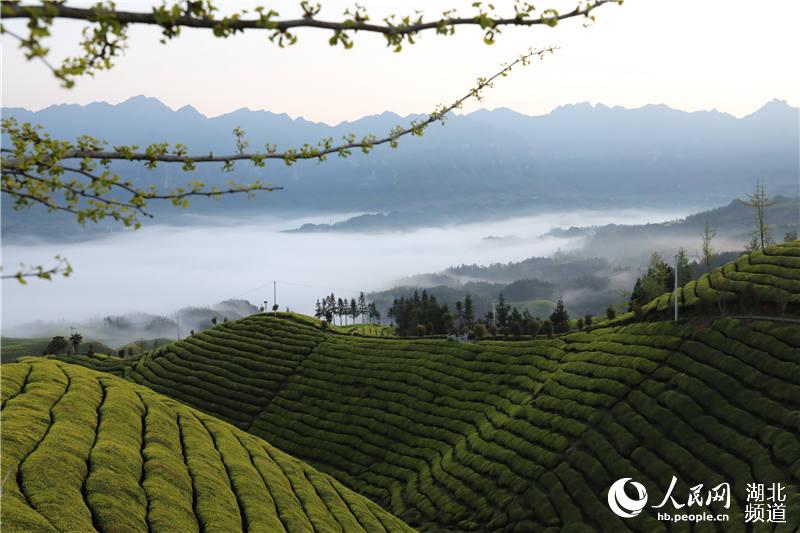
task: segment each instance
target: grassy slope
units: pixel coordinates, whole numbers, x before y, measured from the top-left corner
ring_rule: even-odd
[[[215,418],[123,379],[77,366],[42,358],[31,358],[2,367],[2,453],[3,475],[2,512],[3,531],[160,531],[171,532],[222,531],[411,531],[405,524],[331,478],[266,443]]]
[[[396,336],[392,328],[385,326],[374,324],[350,324],[352,325],[340,326],[333,326],[333,331],[337,333],[346,334],[352,334],[375,337],[392,337]]]
[[[15,361],[18,357],[27,356],[36,356],[41,355],[52,338],[28,339],[23,339],[3,337],[0,341],[0,358],[3,363]],[[79,350],[80,353],[85,354],[91,345],[95,352],[104,353],[111,353],[115,350],[100,342],[95,340],[89,340],[82,343]]]
[[[664,491],[673,472],[680,477],[679,492],[687,494],[687,483],[734,483],[733,524],[743,524],[745,483],[779,481],[788,485],[789,508],[800,506],[800,370],[800,336],[796,327],[767,323],[746,324],[724,319],[698,330],[668,323],[640,324],[571,335],[551,341],[460,343],[430,340],[405,341],[327,336],[312,328],[269,317],[255,317],[213,329],[135,361],[112,363],[128,377],[227,420],[322,469],[414,525],[455,529],[542,529],[582,524],[590,529],[651,531],[660,529],[650,513],[624,523],[609,513],[603,493],[619,477],[631,477]]]
[[[618,478],[631,477],[647,485],[652,500],[660,501],[673,473],[679,477],[678,492],[685,501],[689,485],[732,483],[731,531],[744,530],[745,485],[754,481],[787,484],[787,509],[800,508],[800,331],[796,325],[723,319],[701,325],[678,325],[667,322],[608,327],[549,340],[460,344],[446,341],[365,338],[325,334],[309,318],[260,316],[228,323],[137,358],[81,362],[112,371],[227,420],[320,468],[409,522],[425,529],[490,530],[664,531],[650,506],[637,518],[623,521],[608,511],[604,491]],[[797,247],[783,247],[781,280],[797,279],[800,265],[791,259]],[[799,527],[800,515],[787,512],[786,532]]]
[[[744,314],[765,314],[764,310],[774,312],[777,302],[784,300],[792,310],[800,311],[800,241],[772,246],[763,251],[742,255],[738,259],[701,276],[697,281],[693,281],[678,289],[678,303],[680,312],[695,312],[705,304],[705,309],[714,309],[723,308],[730,312],[740,311]],[[648,303],[642,310],[650,317],[671,314],[674,304],[674,293],[667,293]],[[753,305],[743,309],[739,304],[742,293],[749,285],[759,300],[759,309],[753,309]],[[630,313],[619,318],[623,320],[633,317]]]

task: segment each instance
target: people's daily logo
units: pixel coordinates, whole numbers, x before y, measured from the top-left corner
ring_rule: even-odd
[[[643,485],[628,478],[623,478],[616,481],[610,488],[608,492],[608,504],[612,511],[619,516],[625,518],[631,518],[637,516],[645,506],[648,498],[646,489]],[[631,486],[637,491],[637,498],[630,498],[625,491],[625,485],[630,481]]]
[[[703,484],[695,484],[680,491],[677,486],[678,478],[674,474],[660,504],[650,506],[656,511],[656,518],[661,521],[676,522],[729,522],[732,495],[730,483],[722,482],[706,488]],[[744,511],[744,523],[786,523],[786,487],[781,483],[747,483],[747,505]],[[607,500],[610,510],[619,517],[628,519],[638,516],[646,506],[648,501],[648,493],[644,485],[629,478],[620,478],[609,487]]]

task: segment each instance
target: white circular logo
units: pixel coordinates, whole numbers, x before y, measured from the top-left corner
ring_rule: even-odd
[[[632,478],[623,478],[618,480],[609,488],[608,495],[608,504],[612,511],[617,515],[624,518],[632,518],[638,515],[645,506],[648,498],[646,489],[643,485],[637,482],[631,481],[631,485],[635,488],[638,494],[638,499],[629,498],[626,494],[624,489],[626,484]]]

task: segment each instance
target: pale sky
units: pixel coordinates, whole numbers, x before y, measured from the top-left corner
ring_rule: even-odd
[[[386,48],[381,35],[356,34],[354,49],[333,48],[327,45],[328,30],[300,29],[298,45],[283,50],[265,40],[266,33],[255,31],[225,39],[213,38],[208,31],[184,29],[181,37],[161,46],[156,28],[132,28],[128,50],[113,70],[80,80],[74,89],[64,90],[40,62],[27,62],[12,39],[3,38],[2,105],[39,109],[57,103],[119,102],[140,94],[158,98],[174,109],[189,104],[210,117],[242,108],[261,109],[333,123],[391,110],[399,114],[424,113],[467,92],[478,76],[489,74],[530,46],[558,45],[561,51],[500,81],[481,104],[472,104],[464,109],[506,107],[531,115],[543,114],[560,105],[585,101],[630,107],[660,102],[685,111],[716,109],[738,116],[749,114],[774,97],[800,105],[800,34],[795,26],[800,18],[800,2],[794,0],[628,0],[622,6],[610,5],[596,10],[597,24],[585,29],[579,19],[562,22],[557,28],[506,28],[494,46],[483,45],[480,30],[460,28],[449,38],[425,32],[417,44],[396,55]],[[425,7],[432,18],[446,8],[461,6],[462,13],[471,14],[470,2],[444,2],[437,0],[363,1],[374,21],[389,13],[413,14],[413,9]],[[54,59],[75,51],[81,22],[59,21],[49,44]],[[293,18],[299,14],[298,1],[225,2],[226,7],[265,5]],[[324,0],[320,18],[336,19],[351,2]],[[541,0],[536,7],[568,9],[576,3],[562,0]],[[512,1],[494,0],[501,13],[513,13]],[[145,9],[151,2],[118,2],[125,9]],[[11,29],[22,32],[20,21],[4,21]]]

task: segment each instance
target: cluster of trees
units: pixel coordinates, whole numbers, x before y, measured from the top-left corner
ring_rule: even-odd
[[[379,323],[381,319],[381,315],[374,303],[367,300],[364,292],[360,292],[358,298],[351,298],[348,302],[348,298],[336,297],[334,293],[317,300],[315,306],[315,316],[319,319],[323,319],[330,323],[334,323],[334,317],[339,317],[339,325],[347,325],[350,317],[354,325],[361,316],[361,324],[365,323],[365,316],[369,321],[369,323]]]
[[[538,317],[533,317],[527,308],[522,311],[506,303],[504,295],[500,293],[497,301],[494,306],[494,311],[486,312],[485,321],[490,327],[490,331],[495,334],[512,335],[516,336],[523,335],[535,335],[541,332],[550,335],[554,332],[559,333],[568,332],[571,328],[569,314],[564,303],[563,298],[559,298],[555,307],[548,320],[543,321]],[[588,316],[591,323],[591,318]]]
[[[645,274],[637,279],[630,296],[628,311],[635,311],[653,299],[674,289],[675,281],[675,267],[666,262],[658,253],[654,252],[651,256],[648,268]],[[691,281],[694,277],[693,267],[685,250],[681,247],[677,254],[678,285],[681,286]],[[709,264],[712,258],[708,258]]]
[[[438,334],[444,334],[450,332],[453,325],[454,315],[450,313],[447,303],[440,306],[435,296],[429,294],[424,289],[421,294],[416,290],[411,298],[402,297],[394,300],[388,312],[388,316],[396,326],[398,334],[403,335],[420,336]],[[465,310],[462,305],[462,318]],[[470,299],[470,310],[472,305]]]
[[[528,309],[521,310],[506,303],[504,295],[500,294],[493,307],[484,317],[476,318],[474,312],[474,303],[469,295],[455,303],[455,311],[451,312],[446,304],[440,305],[435,297],[424,290],[420,293],[416,291],[412,297],[395,299],[388,313],[394,324],[399,335],[420,336],[438,334],[454,334],[471,336],[478,339],[491,335],[517,336],[543,334],[549,336],[570,331],[573,327],[563,299],[559,299],[548,320],[532,316]],[[577,328],[581,329],[592,324],[593,317],[588,314],[576,321]]]
[[[83,336],[79,333],[75,332],[68,339],[62,336],[55,336],[50,340],[45,348],[43,355],[64,353],[71,349],[71,353],[77,354],[83,340]],[[87,353],[89,355],[94,355],[93,345],[90,344]]]
[[[653,253],[646,273],[637,279],[630,296],[627,310],[637,312],[641,307],[660,295],[674,290],[675,276],[674,267],[666,262],[658,253]],[[751,239],[745,246],[745,250],[749,253],[765,248],[774,242],[772,235],[774,227],[767,222],[767,211],[775,203],[769,196],[763,183],[758,181],[752,194],[747,195],[747,199],[742,202],[754,211],[754,228]],[[718,255],[712,244],[716,231],[706,222],[704,226],[697,265],[699,270],[710,273],[714,262]],[[695,278],[695,270],[684,248],[680,248],[677,254],[678,286],[682,286]],[[797,240],[797,230],[789,230],[783,236],[784,243]]]
[[[491,311],[486,316],[487,323],[491,324],[491,331],[496,334],[510,335],[514,336],[543,334],[550,337],[555,333],[566,333],[572,329],[571,319],[563,298],[559,298],[553,311],[547,319],[543,320],[538,317],[533,317],[526,308],[521,312],[516,307],[512,307],[505,303],[504,295],[501,293],[495,306],[496,318]],[[578,329],[582,329],[586,326],[592,324],[592,315],[588,314],[583,318],[579,318],[576,323]]]

